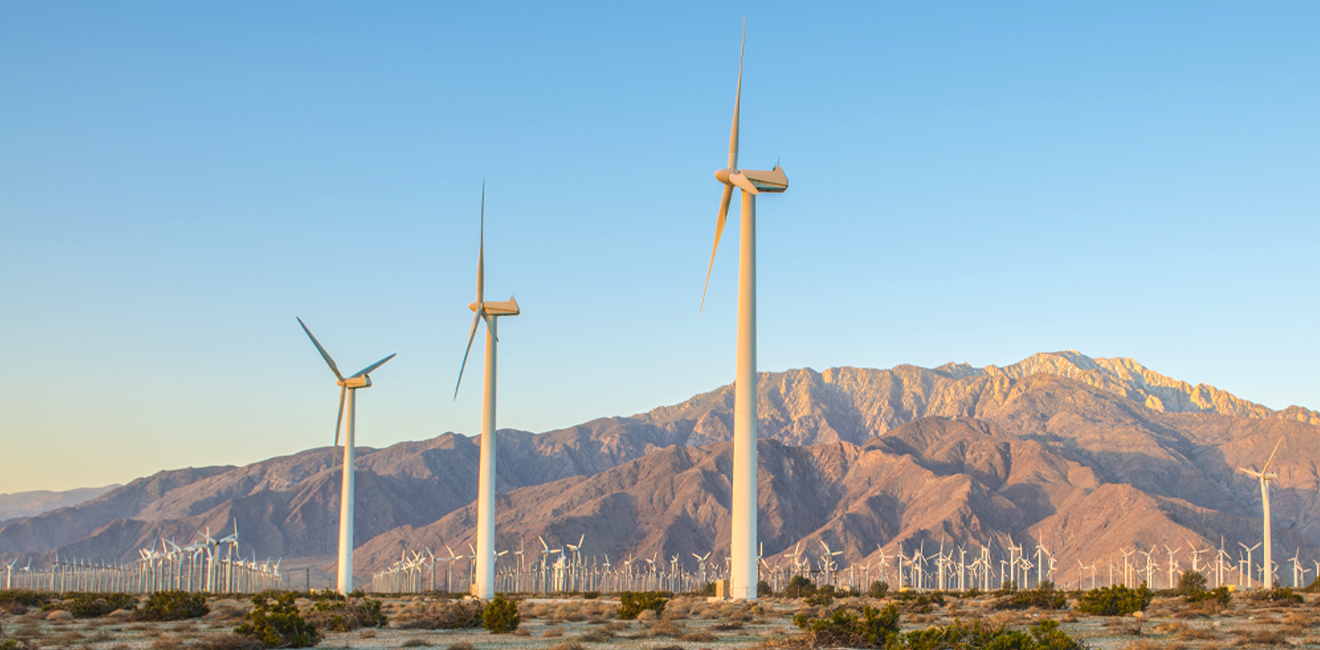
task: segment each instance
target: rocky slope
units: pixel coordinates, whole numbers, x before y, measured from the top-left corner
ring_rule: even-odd
[[[1279,413],[1211,387],[1172,380],[1125,359],[1094,359],[1066,352],[1038,355],[1004,368],[950,364],[936,368],[796,370],[762,375],[758,391],[762,445],[762,535],[768,555],[803,540],[825,539],[857,561],[900,543],[994,543],[1039,539],[1052,548],[1096,538],[1113,547],[1181,538],[1258,540],[1259,490],[1235,468],[1260,464],[1278,436],[1286,438],[1273,505],[1279,547],[1312,549],[1320,536],[1318,414],[1295,406]],[[544,434],[499,432],[500,544],[541,535],[567,541],[586,531],[602,554],[704,552],[727,544],[727,448],[732,422],[732,386],[635,416],[607,418]],[[333,555],[337,528],[339,454],[323,448],[243,466],[162,471],[85,503],[0,526],[0,558],[60,554],[127,559],[158,536],[191,539],[197,530],[227,531],[236,518],[249,553],[289,558]],[[363,559],[356,563],[364,576],[397,557],[398,546],[466,545],[476,484],[477,440],[447,433],[434,439],[358,451],[358,538]],[[1101,521],[1077,513],[1113,513]]]
[[[81,488],[64,491],[35,491],[5,494],[0,494],[0,526],[11,520],[31,517],[56,509],[75,506],[122,486],[115,484],[96,488]]]

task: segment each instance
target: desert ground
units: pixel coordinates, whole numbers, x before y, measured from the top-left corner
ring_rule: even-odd
[[[766,597],[753,604],[713,601],[699,596],[675,596],[658,617],[648,610],[636,620],[620,620],[615,612],[620,600],[609,596],[548,598],[533,596],[517,598],[522,623],[513,634],[492,634],[481,628],[451,629],[415,629],[407,626],[423,624],[421,613],[445,599],[420,595],[382,596],[382,611],[391,619],[388,627],[326,633],[317,647],[368,649],[405,648],[439,648],[455,650],[584,650],[614,648],[629,650],[717,650],[737,648],[810,648],[812,640],[791,621],[796,613],[820,615],[838,607],[899,605],[903,631],[972,620],[1022,629],[1047,618],[1059,621],[1065,632],[1088,647],[1107,650],[1185,650],[1233,647],[1254,648],[1320,648],[1320,594],[1305,594],[1303,603],[1282,605],[1237,597],[1220,611],[1174,597],[1157,597],[1142,616],[1105,617],[1080,614],[1072,610],[995,610],[996,596],[927,598],[842,598],[827,606],[813,607],[801,599]],[[214,597],[207,601],[211,612],[198,619],[169,622],[134,622],[125,609],[97,618],[78,619],[63,610],[8,608],[0,616],[0,648],[85,648],[91,650],[186,648],[213,650],[247,648],[231,630],[243,622],[252,605],[245,599]],[[299,599],[300,608],[311,607],[311,601]]]

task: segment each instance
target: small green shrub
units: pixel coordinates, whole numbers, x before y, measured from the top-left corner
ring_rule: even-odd
[[[1138,611],[1143,611],[1149,606],[1154,594],[1143,584],[1137,589],[1132,589],[1125,586],[1102,587],[1085,592],[1079,599],[1077,610],[1084,613],[1106,616],[1126,616]]]
[[[885,647],[887,640],[899,632],[899,612],[896,605],[891,604],[879,611],[868,605],[863,607],[860,614],[843,607],[834,610],[828,618],[811,618],[804,614],[797,614],[793,620],[795,625],[811,634],[814,647],[825,647],[838,646],[854,648],[878,648]]]
[[[1200,572],[1194,571],[1190,571],[1180,575],[1175,591],[1179,595],[1186,597],[1187,596],[1205,592],[1207,583],[1206,579]]]
[[[363,597],[354,597],[340,600],[324,599],[316,601],[306,616],[307,621],[319,630],[327,630],[343,632],[364,628],[380,628],[388,626],[389,620],[382,612],[382,601]]]
[[[1066,607],[1066,597],[1063,592],[1054,589],[1052,583],[1044,582],[1035,589],[1023,590],[999,597],[993,604],[993,609],[998,610],[1012,609],[1016,610],[1032,608],[1045,609],[1062,609]]]
[[[136,605],[136,596],[123,593],[69,593],[63,595],[57,600],[52,600],[41,606],[43,611],[64,610],[69,612],[76,618],[92,618],[101,617],[120,609],[133,609]]]
[[[1231,601],[1232,597],[1232,593],[1228,586],[1221,586],[1211,590],[1207,590],[1203,589],[1191,592],[1184,595],[1184,601],[1188,603],[1193,603],[1209,601],[1217,601],[1222,605],[1227,606]]]
[[[657,617],[662,614],[668,601],[660,592],[624,592],[621,596],[621,605],[615,610],[620,619],[631,620],[636,619],[641,612],[648,609],[653,611]]]
[[[817,607],[827,607],[833,604],[835,597],[835,591],[832,585],[826,585],[817,589],[814,593],[809,595],[805,598],[806,604]]]
[[[194,594],[178,590],[158,592],[150,594],[140,608],[134,611],[132,620],[143,621],[169,621],[199,618],[210,612],[205,595],[201,594]]]
[[[1254,600],[1268,601],[1277,605],[1290,605],[1295,603],[1299,604],[1303,602],[1304,598],[1299,594],[1294,593],[1293,589],[1289,587],[1277,587],[1267,590],[1262,589],[1252,593],[1250,597]]]
[[[757,597],[767,597],[773,595],[773,589],[767,581],[763,580],[757,582]]]
[[[893,649],[919,650],[1080,650],[1085,647],[1060,630],[1058,621],[1046,620],[1030,627],[1028,631],[1006,629],[1002,626],[994,627],[977,620],[969,624],[957,620],[952,624],[908,632],[886,647]]]
[[[785,596],[791,598],[803,598],[811,595],[816,592],[816,586],[807,578],[800,575],[796,575],[787,583],[783,591]]]
[[[255,608],[244,617],[251,621],[234,629],[235,634],[254,638],[262,642],[267,648],[298,648],[315,646],[322,638],[317,629],[306,621],[299,612],[295,604],[296,594],[286,593],[273,597],[265,593],[254,595],[251,600]]]
[[[887,582],[883,581],[873,581],[868,589],[868,596],[879,599],[879,598],[883,598],[888,594],[889,586]]]
[[[507,600],[501,595],[497,595],[485,608],[482,615],[483,626],[492,634],[498,634],[511,633],[519,627],[521,619],[516,602]]]
[[[19,615],[24,613],[30,608],[38,608],[55,599],[55,594],[25,590],[12,590],[10,591],[0,591],[0,608],[10,614]]]

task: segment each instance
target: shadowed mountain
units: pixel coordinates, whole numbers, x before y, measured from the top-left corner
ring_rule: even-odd
[[[1044,542],[1050,549],[1097,538],[1114,547],[1164,540],[1259,539],[1259,490],[1237,467],[1260,466],[1276,438],[1285,437],[1272,504],[1279,547],[1312,552],[1320,533],[1320,441],[1316,413],[1295,406],[1279,413],[1208,386],[1177,382],[1123,359],[1095,359],[1070,352],[1038,355],[1005,368],[948,364],[937,368],[795,370],[761,375],[758,393],[761,437],[761,532],[768,557],[804,539],[814,554],[822,538],[850,561],[877,560],[881,544],[891,558],[899,544]],[[578,426],[540,434],[500,430],[497,486],[500,548],[541,535],[563,542],[587,533],[587,553],[686,554],[727,547],[728,459],[733,389],[729,386],[635,416],[598,419]],[[125,560],[160,536],[183,541],[205,527],[226,535],[237,518],[245,554],[291,558],[334,555],[340,483],[336,449],[322,448],[244,466],[164,471],[78,505],[0,527],[0,559],[19,554],[48,559],[53,552]],[[447,433],[434,439],[359,450],[356,529],[362,578],[397,558],[400,545],[465,548],[476,492],[477,440]],[[1076,513],[1111,513],[1101,524]]]
[[[11,520],[32,517],[56,509],[73,506],[86,502],[121,486],[116,484],[97,488],[80,488],[64,491],[35,491],[6,494],[0,494],[0,526]]]

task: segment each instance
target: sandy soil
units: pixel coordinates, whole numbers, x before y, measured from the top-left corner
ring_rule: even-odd
[[[683,597],[672,600],[663,617],[642,616],[643,620],[621,621],[614,615],[615,599],[525,599],[520,606],[524,621],[516,634],[492,635],[481,629],[453,630],[369,629],[327,634],[319,647],[377,649],[409,647],[446,649],[470,647],[482,650],[567,650],[579,644],[586,650],[613,648],[644,650],[679,647],[684,650],[749,648],[801,634],[790,622],[794,613],[808,609],[801,600],[765,599],[752,606],[730,603],[709,603],[702,599]],[[1230,647],[1263,648],[1320,648],[1320,596],[1309,595],[1305,604],[1284,607],[1267,605],[1239,598],[1220,614],[1208,615],[1171,598],[1158,598],[1142,618],[1081,616],[1072,611],[992,611],[992,598],[952,599],[925,612],[907,612],[901,619],[905,630],[976,619],[1021,628],[1048,617],[1061,621],[1064,631],[1094,648],[1105,650],[1194,650]],[[212,613],[199,620],[167,623],[135,623],[123,614],[96,619],[74,620],[33,610],[21,615],[0,615],[4,640],[24,640],[43,648],[85,648],[93,650],[184,648],[227,638],[248,607],[245,601],[216,599],[210,602]],[[397,622],[426,601],[421,596],[385,598],[384,610]]]

